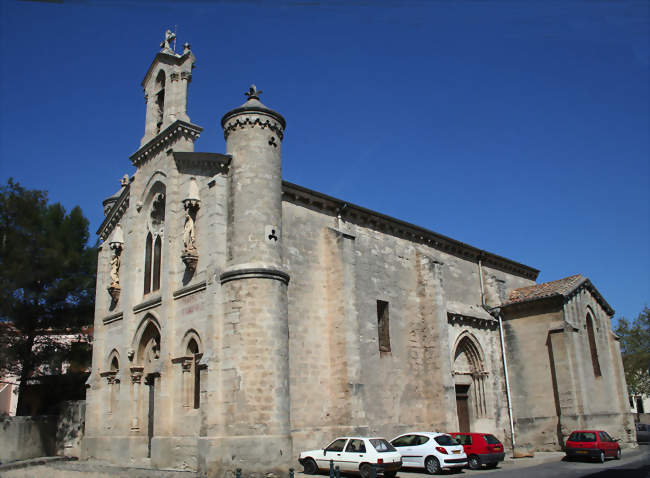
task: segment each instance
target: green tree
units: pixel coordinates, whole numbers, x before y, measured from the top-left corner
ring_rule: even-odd
[[[639,394],[650,395],[650,309],[646,306],[636,319],[630,321],[625,318],[619,318],[615,331],[620,337],[620,342],[626,380],[628,387],[628,391],[632,394]]]
[[[10,178],[8,183],[0,187],[0,322],[0,371],[18,376],[20,381],[17,415],[23,414],[25,407],[21,398],[29,379],[47,372],[67,357],[70,348],[53,339],[52,331],[78,332],[81,325],[92,323],[96,264],[96,248],[88,247],[88,220],[84,217],[80,208],[75,206],[68,215],[60,203],[48,204],[47,192],[25,189]]]

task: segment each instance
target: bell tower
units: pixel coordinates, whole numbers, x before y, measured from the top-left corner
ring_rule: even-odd
[[[141,147],[175,121],[179,120],[189,123],[190,119],[187,113],[187,101],[188,87],[192,77],[191,73],[196,59],[190,49],[189,43],[184,43],[183,54],[177,54],[175,50],[176,34],[167,30],[159,52],[149,68],[142,82],[145,95],[146,107],[145,133],[141,141]]]

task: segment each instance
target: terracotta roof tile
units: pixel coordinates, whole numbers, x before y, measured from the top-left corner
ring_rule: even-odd
[[[580,274],[577,274],[561,279],[531,286],[515,289],[510,291],[508,299],[506,303],[508,304],[524,302],[545,298],[553,296],[566,295],[586,278]]]

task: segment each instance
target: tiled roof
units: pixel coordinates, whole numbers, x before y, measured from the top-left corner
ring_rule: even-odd
[[[589,279],[579,274],[558,280],[512,290],[509,294],[508,299],[501,307],[505,307],[514,304],[528,302],[553,297],[562,297],[567,298],[579,289],[587,289],[611,318],[615,312],[599,292],[593,285]]]
[[[507,304],[517,303],[530,301],[555,296],[562,296],[566,295],[576,288],[581,283],[587,279],[580,274],[577,274],[558,280],[512,290],[509,294]]]

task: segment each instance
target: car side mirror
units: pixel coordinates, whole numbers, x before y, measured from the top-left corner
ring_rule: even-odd
[[[325,457],[326,453],[326,449],[323,449],[323,454]]]

